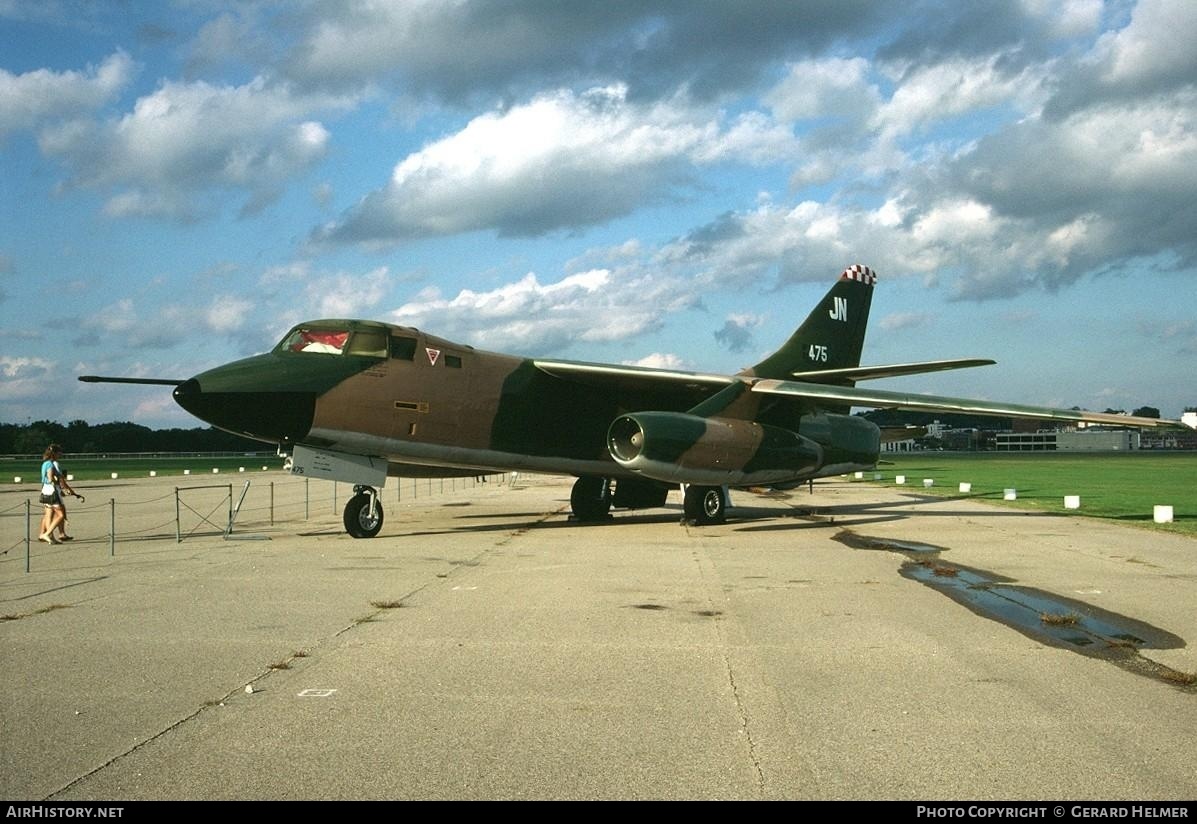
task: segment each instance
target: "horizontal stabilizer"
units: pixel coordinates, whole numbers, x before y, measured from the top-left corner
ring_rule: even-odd
[[[753,391],[861,407],[911,409],[1009,417],[1097,423],[1116,426],[1189,428],[1180,421],[1076,410],[1063,409],[887,391],[831,386],[823,384],[792,381],[760,380],[752,386]]]
[[[792,377],[805,381],[820,383],[832,383],[846,380],[853,381],[933,372],[996,364],[994,360],[973,358],[930,361],[887,365],[851,367],[847,368],[794,372]]]
[[[78,381],[93,383],[111,383],[134,384],[153,385],[176,386],[185,382],[187,379],[165,379],[143,378],[110,377],[104,376],[84,375],[78,377]]]

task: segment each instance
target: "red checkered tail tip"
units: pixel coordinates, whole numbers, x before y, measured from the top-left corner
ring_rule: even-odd
[[[877,278],[876,273],[869,267],[859,264],[853,264],[845,269],[841,274],[840,280],[852,280],[860,282],[868,286],[875,286]]]

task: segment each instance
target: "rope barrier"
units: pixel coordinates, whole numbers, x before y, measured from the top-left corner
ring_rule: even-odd
[[[91,536],[65,543],[44,546],[36,540],[36,523],[43,511],[40,502],[28,497],[0,509],[0,543],[0,563],[7,565],[23,559],[26,573],[30,572],[30,560],[66,557],[84,547],[90,551],[107,543],[114,558],[118,542],[167,538],[172,532],[178,542],[198,534],[230,533],[234,517],[242,524],[269,525],[307,520],[318,512],[327,512],[326,489],[310,486],[310,479],[288,476],[282,480],[271,480],[268,485],[250,488],[248,481],[233,512],[233,484],[227,483],[177,487],[163,494],[135,500],[108,500],[87,505],[75,499],[66,499],[69,522]],[[420,479],[392,479],[399,504],[416,503],[439,494],[450,494],[481,487],[474,478]],[[144,518],[129,513],[167,500],[176,497],[176,516],[147,526],[128,528],[129,520]],[[208,501],[192,504],[180,499],[180,494],[193,490],[221,490],[220,499],[205,511]],[[350,493],[348,484],[339,492],[333,484],[334,514]],[[183,533],[181,519],[184,510],[200,520],[190,529]],[[511,484],[506,474],[486,476],[497,487]],[[118,516],[127,525],[117,529]],[[222,512],[220,523],[214,520],[217,512]],[[229,510],[227,524],[222,510]]]

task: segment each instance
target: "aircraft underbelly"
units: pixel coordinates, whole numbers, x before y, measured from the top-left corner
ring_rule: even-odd
[[[314,428],[309,436],[326,448],[353,453],[379,455],[392,463],[486,471],[531,471],[569,475],[595,475],[611,477],[636,477],[633,473],[626,472],[610,460],[589,460],[559,455],[531,454],[462,446],[423,443],[362,433]]]

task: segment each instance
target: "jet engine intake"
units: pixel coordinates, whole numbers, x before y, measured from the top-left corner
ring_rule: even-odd
[[[685,413],[651,411],[621,415],[609,427],[607,443],[610,456],[622,467],[647,478],[669,483],[736,486],[781,483],[808,476],[823,464],[823,450],[818,444],[788,429],[741,420],[715,417],[706,418]]]

